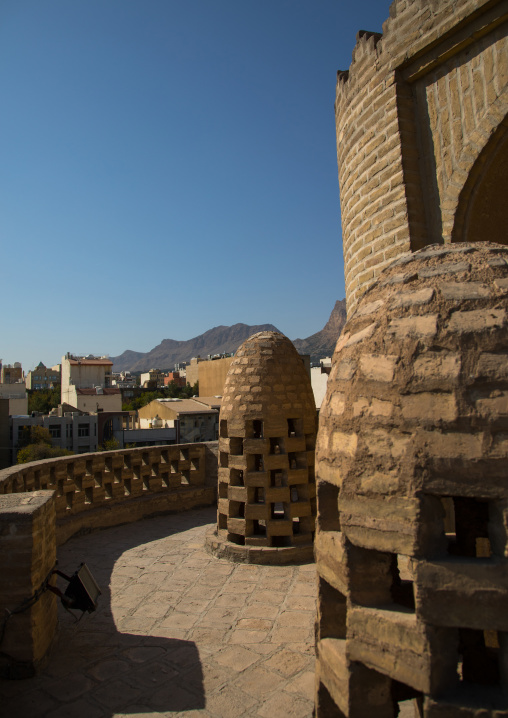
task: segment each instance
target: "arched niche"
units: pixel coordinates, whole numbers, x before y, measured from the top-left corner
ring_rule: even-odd
[[[508,245],[508,115],[494,133],[476,160],[460,195],[451,241],[456,242],[467,242],[488,241]]]

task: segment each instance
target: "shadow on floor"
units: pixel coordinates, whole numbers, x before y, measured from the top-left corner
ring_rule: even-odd
[[[178,712],[204,708],[205,700],[200,656],[194,642],[168,637],[159,637],[148,619],[146,630],[141,626],[136,633],[119,632],[113,619],[110,584],[116,562],[127,551],[135,548],[139,564],[149,563],[155,553],[164,551],[163,546],[151,547],[151,542],[171,539],[175,535],[210,523],[215,517],[214,510],[192,510],[182,515],[167,515],[74,538],[58,549],[59,567],[64,573],[72,574],[82,561],[86,562],[102,591],[97,612],[86,614],[76,623],[74,617],[59,606],[59,632],[46,666],[37,677],[21,681],[0,681],[3,707],[7,714],[35,718],[52,714],[72,717],[83,714],[90,718],[152,712]],[[125,584],[114,588],[116,601],[126,589],[131,588],[136,579],[119,576],[118,581]],[[60,589],[65,590],[66,581],[58,578]],[[146,588],[148,601],[152,589],[148,582]],[[137,614],[142,614],[142,607],[137,609]]]

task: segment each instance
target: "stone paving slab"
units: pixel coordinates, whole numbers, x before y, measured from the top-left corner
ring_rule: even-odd
[[[59,612],[60,630],[47,667],[36,678],[20,681],[0,681],[0,717],[18,718],[148,718],[171,716],[182,718],[311,718],[313,711],[314,671],[314,624],[316,605],[316,574],[314,564],[295,566],[262,566],[235,564],[211,556],[204,549],[205,534],[217,517],[214,507],[150,519],[72,539],[58,550],[59,569],[71,575],[82,561],[86,562],[103,591],[97,612],[84,615],[78,623],[60,605]],[[413,707],[405,703],[398,718],[413,718]]]
[[[85,560],[103,591],[97,612],[84,615],[78,624],[62,607],[59,614],[60,630],[47,667],[35,678],[22,681],[0,681],[1,703],[0,714],[17,718],[91,718],[165,716],[224,718],[289,716],[310,718],[313,710],[314,631],[316,581],[314,565],[279,567],[242,565],[211,557],[204,549],[205,533],[216,518],[215,509],[211,508],[145,520],[72,539],[58,550],[59,568],[70,575]]]

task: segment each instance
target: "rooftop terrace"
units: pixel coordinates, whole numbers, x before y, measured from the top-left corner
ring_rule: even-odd
[[[235,718],[244,716],[308,718],[313,711],[314,671],[315,565],[265,566],[236,564],[209,556],[204,549],[205,531],[217,520],[214,507],[143,520],[72,539],[58,549],[59,568],[70,574],[85,560],[102,589],[98,611],[83,616],[79,623],[60,606],[60,629],[48,663],[37,677],[21,681],[0,681],[3,716],[59,718],[171,715]]]

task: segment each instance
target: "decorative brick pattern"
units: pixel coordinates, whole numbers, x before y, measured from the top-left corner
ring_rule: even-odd
[[[215,484],[217,473],[216,452],[217,443],[187,444],[164,447],[151,447],[80,455],[19,465],[0,471],[0,494],[46,490],[56,491],[57,542],[62,543],[79,530],[104,527],[137,520],[145,516],[165,511],[184,510],[195,506],[211,504],[215,499]]]
[[[209,538],[209,548],[216,553],[249,562],[290,561],[306,555],[311,559],[315,517],[314,453],[316,430],[316,412],[311,385],[302,361],[291,342],[277,331],[254,334],[237,351],[226,380],[220,417],[218,488],[218,519],[217,536]]]
[[[316,456],[318,512],[315,548],[319,580],[317,640],[317,716],[397,716],[399,702],[415,698],[421,718],[507,715],[505,694],[508,689],[508,541],[508,297],[504,287],[508,266],[496,260],[508,258],[508,247],[486,243],[429,247],[401,258],[383,273],[378,283],[368,290],[346,325],[335,349],[326,397],[321,409]],[[402,296],[393,281],[402,266],[411,272]]]

